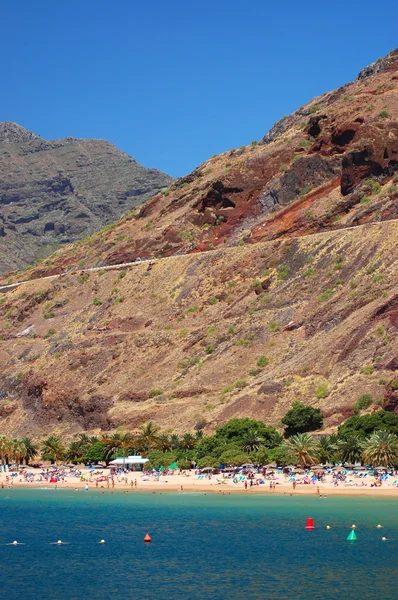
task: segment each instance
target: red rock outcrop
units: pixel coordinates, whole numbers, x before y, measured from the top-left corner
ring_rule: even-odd
[[[383,402],[382,408],[387,411],[392,412],[398,415],[398,377],[389,383],[386,387]]]

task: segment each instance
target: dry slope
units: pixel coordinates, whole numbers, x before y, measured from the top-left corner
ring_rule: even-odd
[[[0,430],[4,433],[37,435],[51,431],[69,434],[83,430],[105,430],[123,426],[132,429],[150,419],[165,428],[181,431],[194,427],[198,421],[206,421],[208,430],[233,416],[248,415],[277,424],[295,397],[325,410],[327,427],[333,427],[350,414],[354,403],[362,393],[370,393],[378,405],[398,366],[397,222],[393,221],[288,240],[280,240],[154,261],[128,270],[66,275],[42,284],[31,282],[7,294],[0,302],[0,362],[3,368],[0,383]]]

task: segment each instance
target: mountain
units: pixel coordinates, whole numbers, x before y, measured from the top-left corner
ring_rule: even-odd
[[[398,135],[397,110],[397,79],[398,49],[364,70],[355,81],[315,99],[278,123],[259,142],[213,157],[188,175],[173,182],[165,192],[156,194],[137,214],[116,225],[111,236],[108,231],[95,235],[82,246],[74,246],[33,271],[37,274],[59,272],[67,266],[110,264],[133,260],[137,257],[157,257],[253,243],[285,237],[295,237],[323,231],[351,227],[366,223],[396,218],[398,214],[395,191],[388,192],[389,182],[397,169]],[[370,178],[376,178],[383,191],[375,195],[370,187]]]
[[[150,198],[173,181],[171,177],[154,169],[147,169],[108,142],[101,140],[68,138],[52,141],[46,140],[14,123],[0,123],[0,272],[6,272],[16,268],[22,268],[47,255],[60,246],[87,236],[113,222]]]
[[[354,412],[358,397],[371,398],[370,412],[381,406],[398,411],[398,399],[391,383],[398,375],[398,119],[398,50],[361,72],[357,80],[314,100],[275,125],[261,141],[210,159],[186,177],[179,179],[125,219],[53,255],[26,272],[10,274],[2,283],[32,279],[0,296],[0,430],[7,434],[36,436],[53,431],[69,435],[86,430],[133,429],[151,419],[163,428],[181,432],[201,426],[210,431],[233,416],[251,416],[277,426],[295,398],[322,409],[325,415],[325,431],[330,431]],[[150,258],[131,267],[82,272],[83,267],[118,264],[138,258]]]

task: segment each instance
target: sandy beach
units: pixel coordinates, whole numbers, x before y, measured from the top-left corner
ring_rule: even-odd
[[[358,475],[347,476],[347,482],[341,482],[335,487],[330,474],[325,477],[326,481],[306,484],[297,481],[295,487],[288,477],[281,473],[275,473],[273,479],[267,480],[262,484],[257,485],[255,478],[253,486],[248,485],[246,489],[244,480],[234,484],[232,478],[224,478],[221,474],[208,476],[199,476],[193,471],[176,472],[158,477],[137,472],[117,474],[110,478],[110,469],[99,469],[93,472],[86,468],[80,468],[74,473],[66,469],[65,473],[60,475],[60,480],[56,481],[45,480],[41,475],[47,468],[34,468],[28,467],[21,473],[0,473],[0,489],[21,488],[55,488],[59,489],[96,490],[106,493],[120,491],[131,493],[161,493],[165,492],[227,494],[274,494],[336,496],[357,496],[398,497],[398,487],[394,477],[390,477],[391,483],[385,482],[379,487],[371,487],[375,480],[373,476],[366,477],[366,481]],[[257,479],[262,479],[261,475],[257,475]]]

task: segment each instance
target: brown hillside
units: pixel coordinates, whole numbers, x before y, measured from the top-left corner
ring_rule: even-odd
[[[41,283],[31,282],[8,293],[0,307],[2,336],[0,344],[1,379],[0,426],[3,433],[38,435],[51,430],[68,434],[83,430],[113,429],[122,426],[133,429],[151,418],[163,427],[183,431],[204,419],[211,428],[233,416],[248,415],[276,424],[295,397],[325,410],[327,427],[336,425],[351,413],[354,403],[362,393],[370,393],[375,401],[381,402],[387,385],[393,378],[398,366],[397,221],[288,240],[281,240],[166,259],[150,264],[142,264],[130,270],[68,275]]]
[[[391,382],[398,370],[398,251],[398,125],[397,74],[398,56],[397,50],[362,72],[358,80],[319,98],[277,124],[260,143],[217,156],[149,201],[139,212],[53,256],[27,273],[13,274],[10,282],[76,269],[55,279],[33,280],[0,296],[0,431],[8,434],[37,436],[51,432],[69,435],[85,430],[133,429],[151,419],[164,428],[183,432],[205,421],[208,432],[231,417],[248,415],[277,425],[294,398],[324,409],[326,430],[331,430],[351,414],[359,395],[371,394],[373,411],[382,404],[391,410]],[[113,264],[134,260],[137,256],[155,258],[126,270],[79,272],[85,266]]]

